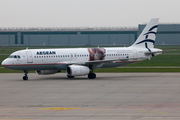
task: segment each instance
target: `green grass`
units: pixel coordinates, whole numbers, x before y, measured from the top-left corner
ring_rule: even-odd
[[[180,72],[180,68],[103,68],[105,69],[99,69],[93,71],[96,73],[106,72],[104,73],[108,72],[106,73],[112,73],[127,72]]]
[[[163,53],[180,53],[180,46],[178,45],[175,45],[171,46],[155,46],[155,47],[163,50]]]
[[[152,57],[151,60],[148,59],[134,64],[128,65],[129,67],[136,66],[180,66],[180,55],[157,55],[159,56]]]
[[[4,68],[0,68],[0,73],[25,73],[22,71],[11,70]]]
[[[2,67],[1,64],[4,59],[5,59],[10,55],[0,55],[0,67]]]
[[[14,52],[18,50],[25,49],[25,47],[0,47],[0,54],[12,54],[10,53]]]

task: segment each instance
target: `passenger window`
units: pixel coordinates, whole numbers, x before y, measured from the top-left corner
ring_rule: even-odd
[[[16,54],[14,57],[15,58],[17,58]]]
[[[18,57],[19,58],[20,58],[19,54]]]

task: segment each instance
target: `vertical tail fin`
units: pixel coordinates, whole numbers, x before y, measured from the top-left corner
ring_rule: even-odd
[[[157,32],[159,18],[152,18],[143,30],[141,34],[139,36],[135,42],[131,47],[144,47],[148,49],[151,48],[153,48],[155,43],[155,40]]]

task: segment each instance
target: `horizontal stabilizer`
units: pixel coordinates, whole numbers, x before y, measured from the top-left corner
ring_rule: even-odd
[[[156,49],[158,50],[153,50],[145,52],[146,55],[150,55],[155,54],[155,55],[163,53],[162,52],[162,50],[160,49]]]

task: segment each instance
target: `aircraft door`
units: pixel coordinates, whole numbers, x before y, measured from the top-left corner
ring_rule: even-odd
[[[29,51],[26,52],[27,56],[27,63],[33,63],[33,60],[32,53]]]

